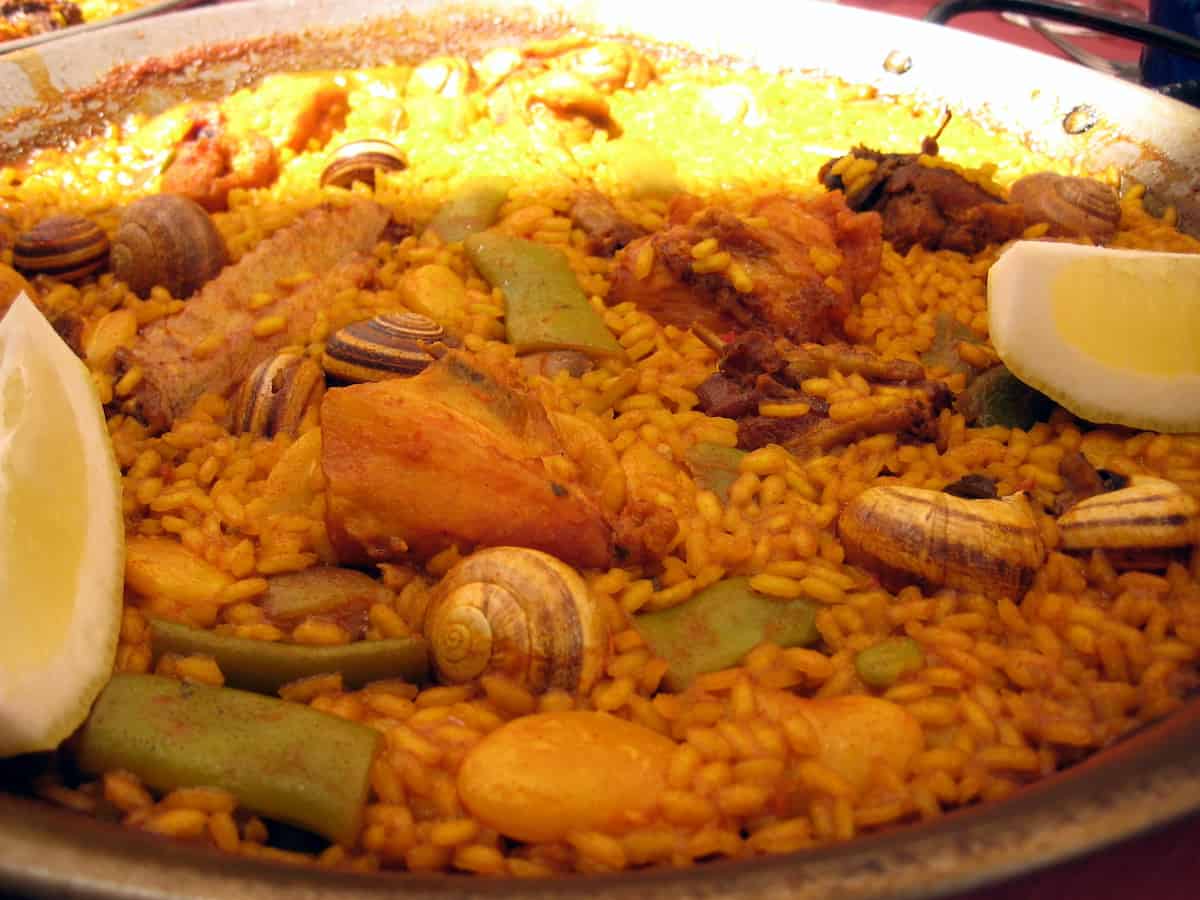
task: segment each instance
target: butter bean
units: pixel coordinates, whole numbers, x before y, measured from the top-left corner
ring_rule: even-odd
[[[772,716],[782,719],[801,714],[812,726],[818,738],[818,760],[859,788],[865,783],[876,761],[898,772],[904,770],[913,756],[924,748],[924,736],[918,721],[900,705],[876,697],[850,696],[816,699],[806,699],[780,693],[758,698]]]
[[[566,711],[520,717],[487,736],[464,759],[457,779],[461,802],[478,821],[506,836],[522,841],[547,842],[563,840],[571,831],[598,831],[615,834],[641,825],[657,804],[659,796],[666,786],[666,773],[675,744],[667,738],[644,727],[601,713],[586,711]]]

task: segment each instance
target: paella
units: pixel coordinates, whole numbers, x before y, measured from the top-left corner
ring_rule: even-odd
[[[110,124],[104,134],[0,169],[0,283],[16,317],[28,297],[87,368],[120,478],[124,591],[102,689],[84,724],[41,764],[28,790],[83,814],[237,854],[319,866],[537,877],[788,853],[1002,799],[1175,710],[1195,687],[1200,646],[1200,438],[1171,423],[1106,419],[1025,373],[1021,349],[1001,354],[989,313],[988,276],[1001,255],[1085,247],[1194,254],[1200,245],[1111,172],[1081,173],[967,117],[849,84],[699,61],[585,35],[373,68],[274,75],[232,95]]]

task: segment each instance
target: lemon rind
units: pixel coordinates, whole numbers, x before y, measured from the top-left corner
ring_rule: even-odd
[[[64,393],[78,429],[81,449],[85,454],[89,535],[85,537],[76,585],[76,597],[91,595],[92,604],[77,604],[62,644],[39,670],[16,674],[0,695],[0,757],[54,749],[80,725],[111,674],[118,642],[121,616],[124,558],[124,534],[119,471],[98,395],[86,366],[78,359],[29,300],[22,294],[6,314],[3,327],[11,334],[9,352],[44,353],[60,374]]]
[[[1081,255],[1112,254],[1131,258],[1143,256],[1174,257],[1186,256],[1200,268],[1200,257],[1144,251],[1111,249],[1021,240],[1010,247],[992,266],[988,277],[989,327],[992,342],[1001,360],[1022,381],[1040,391],[1072,413],[1088,421],[1169,433],[1200,432],[1200,375],[1160,376],[1131,371],[1116,371],[1059,339],[1048,303],[1036,303],[1049,297],[1048,290],[1031,290],[1036,261],[1043,275]]]

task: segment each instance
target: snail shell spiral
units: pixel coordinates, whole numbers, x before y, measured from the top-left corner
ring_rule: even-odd
[[[427,609],[423,627],[440,681],[457,684],[491,673],[503,674],[537,693],[555,688],[586,693],[601,674],[608,654],[608,628],[579,573],[551,555],[527,548],[501,547],[479,551],[456,565],[437,587]]]

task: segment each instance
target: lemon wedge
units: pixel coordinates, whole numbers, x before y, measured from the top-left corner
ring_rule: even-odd
[[[0,324],[0,757],[54,748],[78,726],[111,673],[120,625],[124,547],[120,478],[101,407],[88,372],[24,293],[18,296]]]
[[[992,265],[988,278],[989,325],[992,342],[1002,361],[1016,376],[1085,420],[1174,433],[1200,430],[1200,255],[1112,249],[1051,242],[1017,241]]]

